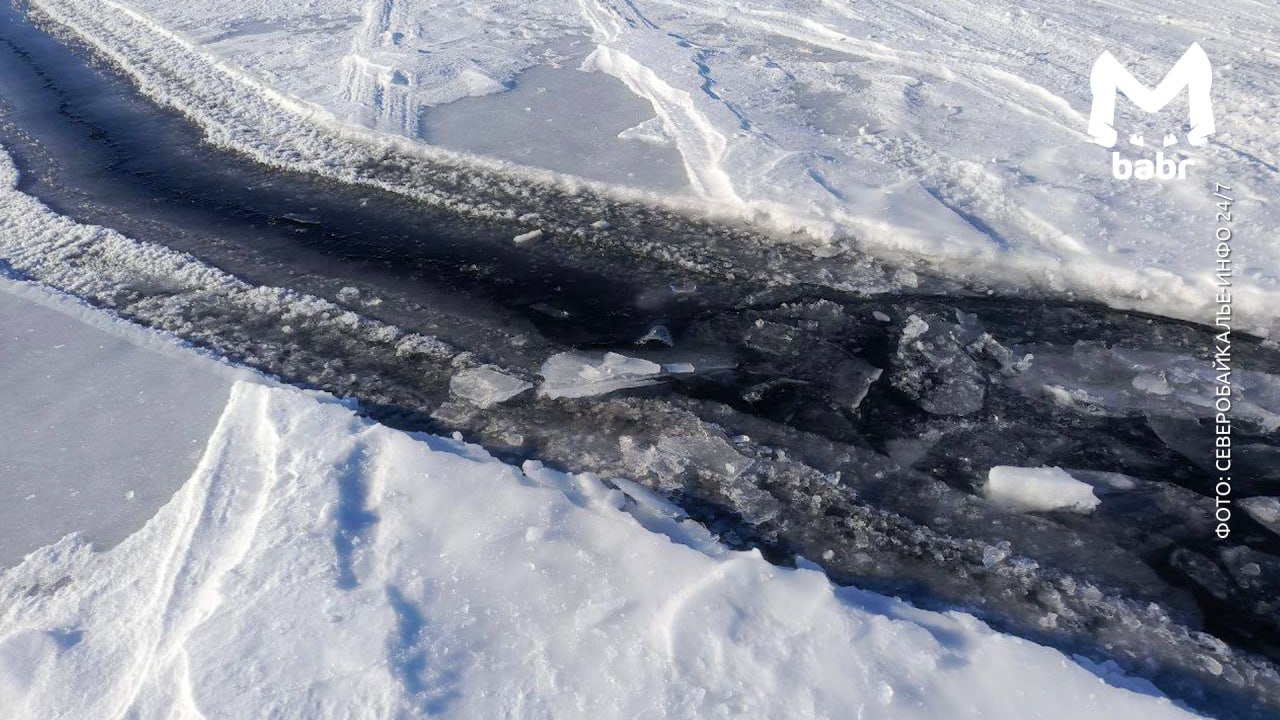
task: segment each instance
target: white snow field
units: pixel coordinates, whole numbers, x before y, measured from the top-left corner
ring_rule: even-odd
[[[1145,684],[990,629],[967,614],[924,612],[891,598],[834,586],[817,570],[776,568],[755,553],[731,552],[632,484],[552,471],[532,461],[517,469],[457,440],[398,432],[366,420],[326,396],[238,379],[190,477],[146,525],[111,549],[97,550],[81,535],[67,535],[0,573],[0,702],[5,718],[353,718],[433,716],[459,718],[1018,718],[1193,718]],[[113,346],[92,347],[118,324],[96,321],[65,329],[81,357],[119,364]],[[188,373],[205,359],[155,339],[156,373]],[[101,446],[72,445],[59,462],[86,471],[117,460]],[[126,428],[147,422],[150,409],[121,400],[114,418]],[[23,405],[22,385],[5,392],[5,409]],[[197,412],[182,432],[204,429]],[[33,302],[37,287],[24,284],[25,302]]]
[[[625,194],[751,221],[828,257],[851,242],[891,260],[909,262],[978,284],[1055,291],[1200,322],[1213,322],[1215,183],[1231,186],[1236,326],[1267,333],[1280,323],[1280,247],[1272,235],[1280,220],[1273,193],[1280,176],[1280,56],[1273,44],[1280,27],[1280,5],[1242,0],[1179,4],[1126,0],[1102,4],[957,0],[918,2],[671,0],[551,0],[466,3],[449,0],[253,0],[241,3],[153,0],[32,0],[31,5],[114,57],[154,98],[185,110],[203,124],[211,139],[276,163],[358,180],[351,163],[388,152],[460,162],[457,153],[485,155],[474,164],[568,185],[595,179]],[[1188,144],[1186,95],[1149,116],[1121,97],[1117,125],[1124,159],[1154,159],[1156,150],[1195,161],[1187,180],[1114,180],[1110,150],[1089,142],[1090,69],[1108,51],[1143,84],[1152,88],[1195,41],[1212,61],[1217,134],[1203,147]]]

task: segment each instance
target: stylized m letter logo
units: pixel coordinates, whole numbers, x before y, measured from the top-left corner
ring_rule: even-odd
[[[1108,52],[1104,51],[1092,68],[1090,83],[1093,97],[1088,131],[1094,142],[1106,147],[1113,147],[1117,139],[1117,132],[1114,127],[1117,89],[1143,110],[1150,113],[1157,112],[1170,102],[1184,87],[1188,89],[1190,129],[1188,143],[1201,146],[1216,131],[1210,97],[1212,70],[1208,57],[1198,43],[1193,43],[1154,90],[1150,90],[1137,80]]]

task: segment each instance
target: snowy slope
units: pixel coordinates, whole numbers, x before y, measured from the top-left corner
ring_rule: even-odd
[[[881,255],[925,264],[966,280],[1069,292],[1200,322],[1212,321],[1213,183],[1233,187],[1237,310],[1254,330],[1267,330],[1280,315],[1279,248],[1271,235],[1280,218],[1273,201],[1280,151],[1275,130],[1280,83],[1273,40],[1280,27],[1280,9],[1243,1],[1212,4],[1003,2],[885,3],[797,0],[759,2],[555,0],[475,3],[417,0],[220,3],[147,0],[34,0],[42,8],[110,51],[147,82],[147,91],[221,127],[233,121],[191,99],[202,94],[257,119],[264,135],[278,124],[371,129],[376,137],[402,137],[582,176],[659,190],[666,199],[681,197],[706,210],[746,217],[776,231],[804,230],[814,243],[855,239]],[[1118,127],[1149,138],[1146,148],[1121,147],[1130,157],[1150,157],[1170,131],[1181,140],[1167,150],[1198,162],[1185,182],[1121,182],[1111,178],[1109,150],[1090,144],[1085,134],[1091,63],[1106,50],[1151,87],[1195,40],[1215,64],[1214,96],[1219,132],[1207,146],[1192,148],[1182,136],[1185,102],[1149,118],[1121,101]],[[269,157],[273,151],[224,128],[210,131],[221,140]],[[343,159],[303,153],[304,165],[341,175]],[[673,188],[669,170],[677,156],[686,189]],[[204,74],[211,69],[236,81],[226,86]],[[257,107],[256,92],[276,110]],[[284,151],[274,162],[299,161]],[[609,156],[630,167],[601,164]]]
[[[1111,684],[1053,650],[998,634],[962,613],[927,613],[881,596],[833,588],[818,571],[780,569],[754,554],[728,552],[677,528],[671,538],[650,531],[618,508],[634,502],[592,477],[565,475],[528,462],[522,470],[499,463],[474,446],[440,438],[408,435],[358,419],[345,407],[296,390],[237,383],[197,469],[176,496],[145,528],[112,550],[97,553],[73,536],[33,554],[0,580],[0,703],[11,718],[293,717],[634,718],[974,718],[1191,717],[1162,698]]]

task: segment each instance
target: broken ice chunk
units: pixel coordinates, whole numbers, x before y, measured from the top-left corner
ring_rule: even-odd
[[[623,389],[650,385],[660,380],[662,367],[656,363],[607,351],[602,357],[591,354],[570,351],[558,354],[546,359],[539,373],[545,378],[540,390],[541,394],[551,398],[572,398],[599,395]]]
[[[1131,382],[1132,386],[1136,389],[1151,393],[1157,395],[1168,395],[1173,393],[1173,390],[1169,384],[1165,372],[1161,370],[1162,371],[1142,373],[1135,376]]]
[[[666,363],[661,366],[663,371],[670,374],[687,374],[695,372],[695,367],[692,363],[684,362],[675,362],[671,363]]]
[[[1276,534],[1280,534],[1280,497],[1250,497],[1238,502],[1253,519]]]
[[[532,388],[532,384],[504,372],[492,364],[461,370],[450,379],[450,393],[484,410],[498,403],[504,402]]]
[[[542,237],[543,233],[542,229],[537,229],[517,235],[513,238],[513,242],[517,244],[522,244],[536,240]]]
[[[1031,468],[1008,466],[997,466],[990,469],[983,493],[989,499],[1012,508],[1029,512],[1064,510],[1088,514],[1101,503],[1091,485],[1076,479],[1060,468],[1056,467]]]
[[[959,327],[938,319],[928,322],[914,314],[907,318],[894,359],[890,382],[927,412],[934,415],[965,416],[981,410],[986,399],[986,378],[980,367],[965,350],[958,335]]]
[[[658,343],[670,347],[674,347],[674,340],[670,330],[665,325],[659,324],[655,324],[649,328],[647,332],[636,340],[636,345],[643,345],[651,343]]]

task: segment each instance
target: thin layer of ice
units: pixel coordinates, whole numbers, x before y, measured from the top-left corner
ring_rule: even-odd
[[[625,356],[614,352],[607,352],[602,355],[570,351],[554,355],[545,361],[540,371],[544,380],[538,391],[550,398],[573,398],[600,395],[623,389],[646,386],[658,382],[663,372],[662,365],[643,359]]]
[[[450,380],[450,393],[480,408],[487,408],[511,399],[532,388],[532,384],[510,374],[495,366],[486,365],[478,367],[461,369]]]
[[[1273,497],[1259,496],[1239,500],[1238,504],[1245,509],[1249,516],[1276,534],[1280,534],[1280,497]]]

